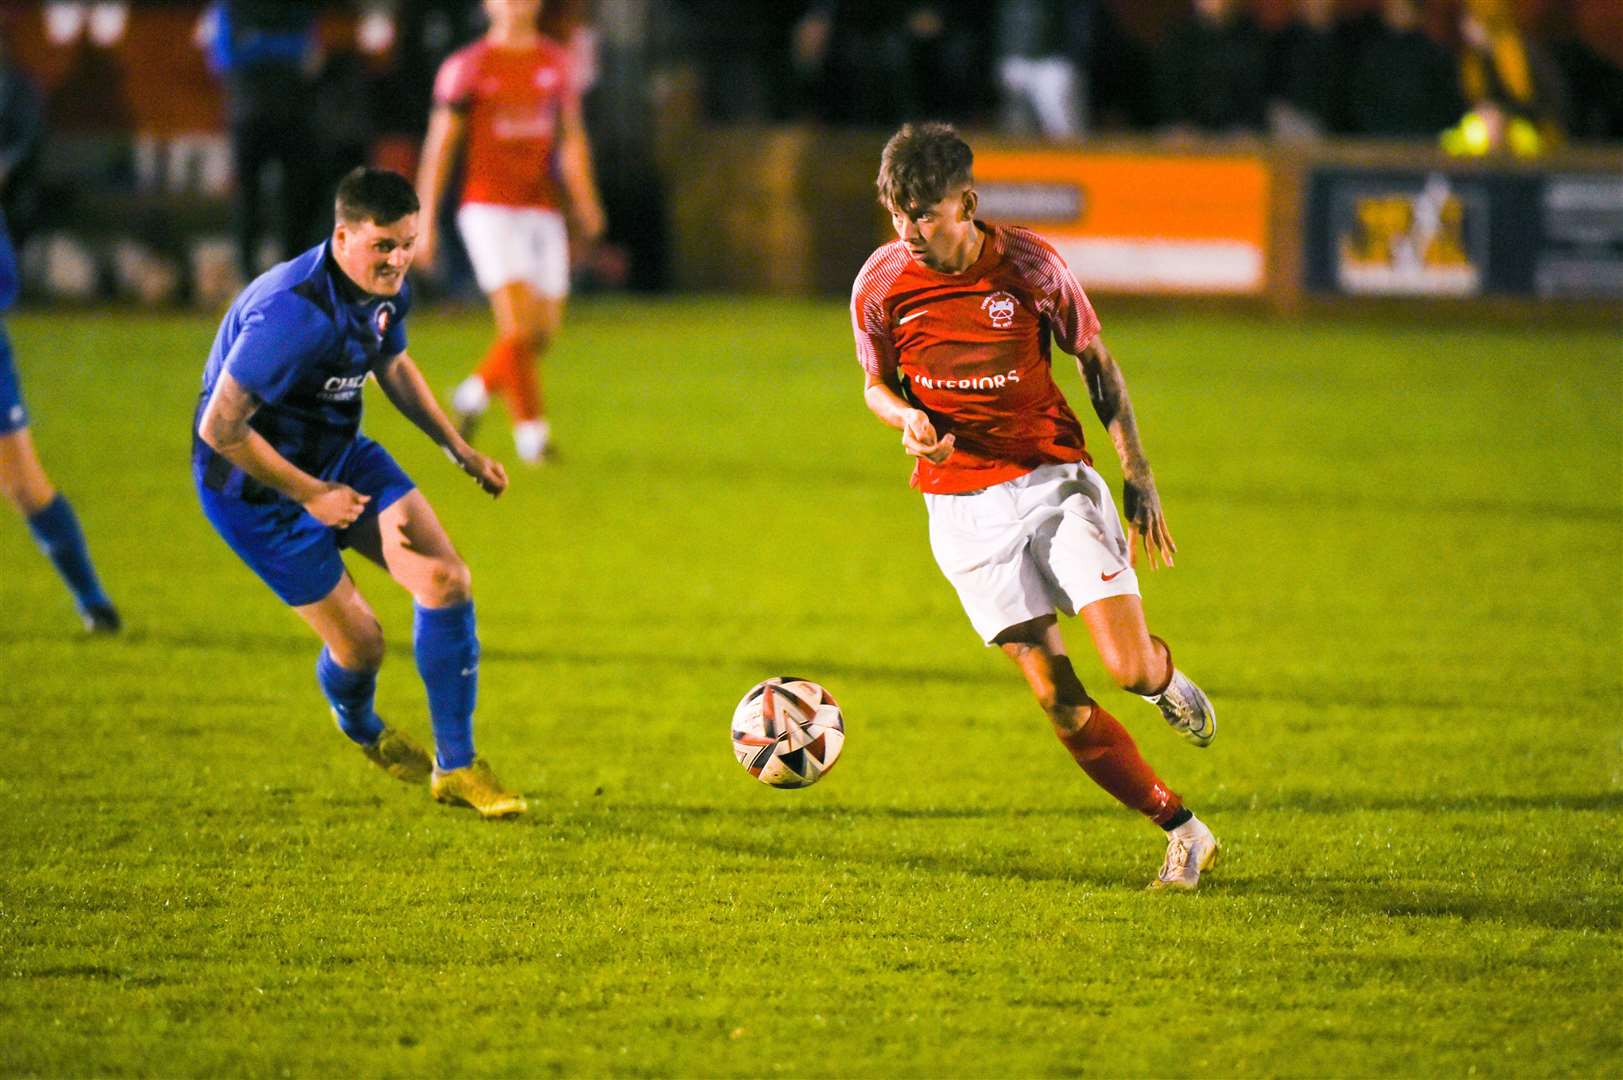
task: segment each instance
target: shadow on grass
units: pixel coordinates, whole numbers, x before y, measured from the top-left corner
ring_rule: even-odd
[[[814,673],[822,682],[859,679],[910,686],[988,686],[1003,682],[1018,690],[1019,675],[1011,668],[1001,673],[984,670],[866,662],[828,656],[752,654],[715,655],[673,651],[570,648],[516,648],[486,645],[481,651],[484,662],[503,664],[565,665],[590,670],[623,668],[634,672],[716,670],[736,671],[745,681],[759,678],[762,673]],[[1304,680],[1302,687],[1214,682],[1206,687],[1214,698],[1234,702],[1267,702],[1311,710],[1334,706],[1379,709],[1449,710],[1471,703],[1466,699],[1416,692],[1398,692],[1370,687],[1349,688],[1345,694],[1325,693],[1318,683]],[[120,638],[99,640],[100,648],[155,645],[171,649],[231,653],[254,658],[276,655],[312,659],[318,649],[315,638],[305,634],[222,630],[176,631],[133,629]],[[412,646],[408,640],[389,639],[387,649],[396,656],[411,656]],[[1543,699],[1499,699],[1503,707],[1543,705]],[[0,633],[0,646],[45,639]]]
[[[634,810],[630,820],[617,816],[612,828],[617,836],[629,835],[705,848],[720,854],[781,864],[788,858],[813,858],[823,861],[996,880],[1067,884],[1099,889],[1142,888],[1159,866],[1159,849],[1148,847],[1142,879],[1124,879],[1085,864],[1061,868],[1049,862],[991,851],[964,853],[912,846],[879,849],[807,842],[799,835],[789,856],[782,836],[755,823],[747,830],[736,828],[737,813],[709,807],[616,807],[615,812]],[[988,823],[1013,817],[1076,820],[1091,816],[1117,816],[1119,811],[1103,806],[1097,811],[1051,810],[1012,812],[1005,810],[921,810],[905,808],[852,808],[795,816],[800,822],[856,817],[911,821],[951,818],[987,819]],[[692,828],[696,820],[715,821],[723,826],[723,832]]]
[[[1429,498],[1422,500],[1392,500],[1385,494],[1361,494],[1339,490],[1308,490],[1220,489],[1204,488],[1170,489],[1163,494],[1175,502],[1215,502],[1231,508],[1240,507],[1338,512],[1426,515],[1449,514],[1489,517],[1497,519],[1623,524],[1623,507],[1615,505],[1586,505],[1551,501],[1483,498]]]
[[[1462,813],[1552,811],[1616,814],[1623,813],[1623,792],[1544,793],[1531,795],[1488,793],[1411,794],[1318,792],[1297,790],[1244,796],[1232,792],[1201,800],[1201,807],[1214,814],[1229,813],[1281,812],[1330,815],[1363,812],[1387,812]]]
[[[1318,680],[1306,677],[1295,683],[1275,681],[1271,683],[1230,681],[1220,676],[1201,684],[1222,711],[1224,705],[1236,706],[1240,703],[1262,703],[1294,709],[1302,722],[1318,723],[1312,711],[1329,707],[1353,707],[1361,709],[1406,709],[1429,712],[1484,708],[1485,703],[1473,689],[1464,686],[1454,695],[1414,689],[1393,689],[1389,686],[1347,685],[1329,693]],[[1524,696],[1498,691],[1490,704],[1495,709],[1543,710],[1549,706],[1549,695],[1541,693],[1530,693]],[[1605,692],[1616,687],[1601,685],[1593,689]]]
[[[832,840],[842,819],[893,821],[899,830],[934,820],[982,821],[995,830],[998,822],[1031,821],[1034,845],[1070,823],[1081,827],[1087,819],[1119,819],[1123,812],[1109,805],[1081,808],[919,807],[824,807],[778,816],[780,828],[765,828],[758,817],[742,825],[736,809],[698,805],[608,804],[599,811],[534,823],[617,838],[638,838],[694,847],[762,864],[812,860],[821,868],[840,863],[922,873],[1077,886],[1110,891],[1142,889],[1157,867],[1159,851],[1146,848],[1143,871],[1124,875],[1103,868],[1122,865],[1118,839],[1100,840],[1111,849],[1095,861],[1085,855],[1075,865],[1058,867],[1052,859],[994,850],[971,851],[931,848],[928,837],[897,831],[887,847],[848,845]],[[1436,918],[1499,923],[1552,930],[1615,931],[1623,927],[1623,906],[1599,888],[1588,895],[1539,895],[1536,888],[1515,892],[1485,887],[1466,877],[1447,883],[1375,878],[1304,876],[1299,872],[1255,872],[1232,852],[1202,884],[1201,895],[1219,903],[1225,898],[1282,900],[1323,910],[1327,917]],[[1476,796],[1443,801],[1458,811],[1546,809],[1614,814],[1623,807],[1623,796],[1608,795]],[[1384,811],[1439,808],[1436,800],[1348,800],[1341,812],[1362,809]],[[810,826],[796,831],[793,844],[785,844],[783,831],[796,825]],[[1216,812],[1243,815],[1243,807],[1217,807]]]
[[[518,649],[487,645],[480,651],[484,662],[539,664],[565,664],[588,668],[671,669],[685,671],[709,668],[737,669],[754,677],[760,672],[791,672],[815,670],[821,679],[858,678],[893,682],[983,685],[988,681],[985,673],[918,666],[873,664],[804,656],[788,659],[778,656],[746,655],[717,656],[673,652],[566,649]],[[224,630],[180,632],[137,629],[106,643],[117,646],[157,645],[175,649],[234,653],[251,657],[275,655],[309,658],[317,653],[319,644],[313,636]],[[411,656],[411,642],[390,639],[386,645],[391,654]],[[0,645],[36,640],[19,635],[0,635]]]
[[[1530,891],[1514,893],[1482,889],[1462,877],[1458,885],[1349,879],[1323,879],[1295,880],[1283,889],[1278,881],[1254,877],[1227,878],[1218,873],[1202,890],[1215,895],[1242,897],[1286,897],[1323,908],[1334,917],[1356,914],[1389,918],[1456,919],[1468,922],[1493,922],[1549,930],[1590,930],[1611,933],[1623,928],[1623,911],[1609,893],[1598,891],[1593,896],[1537,896]]]
[[[114,968],[101,965],[58,965],[32,970],[22,970],[14,973],[16,977],[41,980],[73,978],[116,983],[124,987],[140,988],[153,987],[176,983],[182,980],[161,975],[146,973],[137,974],[126,968]]]

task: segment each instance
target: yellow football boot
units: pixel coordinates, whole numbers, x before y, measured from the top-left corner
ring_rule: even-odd
[[[363,754],[376,765],[395,778],[408,783],[421,783],[428,779],[433,768],[431,755],[407,733],[386,725],[376,742],[369,746],[361,746]]]
[[[447,804],[467,806],[476,810],[483,819],[494,819],[519,815],[528,811],[527,803],[522,794],[508,790],[502,785],[485,759],[477,758],[471,765],[443,772],[436,764],[432,771],[431,792],[434,799]]]

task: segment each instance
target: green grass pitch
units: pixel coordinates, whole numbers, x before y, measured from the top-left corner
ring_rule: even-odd
[[[128,631],[118,640],[82,641],[65,594],[15,519],[0,526],[0,1075],[628,1075],[632,1076],[1623,1075],[1623,851],[1617,825],[1623,806],[1623,350],[1614,329],[1279,321],[1177,308],[1102,314],[1130,384],[1180,552],[1176,569],[1143,576],[1149,620],[1215,700],[1223,727],[1209,751],[1187,748],[1148,706],[1108,685],[1079,625],[1067,624],[1082,676],[1226,844],[1226,856],[1194,897],[1145,894],[1164,848],[1157,831],[1094,789],[1053,738],[1011,664],[979,645],[934,566],[898,439],[864,410],[843,306],[721,300],[579,303],[546,373],[564,464],[527,472],[491,503],[370,391],[367,430],[390,446],[428,494],[472,567],[485,652],[477,734],[500,774],[531,793],[530,818],[487,825],[377,773],[333,728],[313,681],[314,638],[215,538],[194,503],[187,463],[189,418],[213,320],[26,313],[10,323],[43,460],[77,506]],[[751,781],[730,756],[727,719],[745,688],[785,670],[826,682],[846,708],[849,740],[838,771],[809,792],[776,792]],[[390,639],[379,711],[426,737],[425,705],[410,655],[410,601],[375,569],[354,567]],[[423,312],[412,321],[413,353],[442,392],[484,346],[485,318]],[[1115,458],[1089,413],[1089,438],[1114,484]],[[481,444],[512,458],[499,421]],[[1072,366],[1061,385],[1086,408]]]

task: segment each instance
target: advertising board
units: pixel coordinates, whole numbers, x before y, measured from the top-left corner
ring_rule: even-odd
[[[1464,297],[1495,295],[1583,299],[1623,297],[1623,176],[1605,173],[1458,170],[1413,171],[1327,167],[1311,172],[1304,208],[1305,279],[1308,291],[1349,296]]]
[[[995,222],[1030,226],[1056,246],[1086,288],[1143,293],[1195,293],[1245,295],[1261,293],[1267,285],[1269,170],[1261,160],[1245,156],[1150,155],[1037,150],[1014,152],[991,150],[976,153],[975,174],[981,201],[980,216]]]

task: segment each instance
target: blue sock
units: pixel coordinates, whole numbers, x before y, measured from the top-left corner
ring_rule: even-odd
[[[426,689],[436,747],[436,761],[443,771],[470,765],[474,759],[472,720],[477,695],[479,647],[475,629],[474,604],[470,601],[464,604],[445,608],[415,607],[414,638],[416,662]]]
[[[383,729],[383,724],[374,711],[373,705],[377,676],[376,672],[359,672],[348,670],[337,663],[325,646],[320,654],[316,668],[318,681],[323,692],[335,711],[337,725],[348,738],[360,745],[369,746],[376,742]]]
[[[70,589],[81,612],[95,608],[108,608],[112,606],[97,578],[78,519],[66,497],[59,493],[55,499],[28,519],[28,526],[37,544],[52,562]]]

